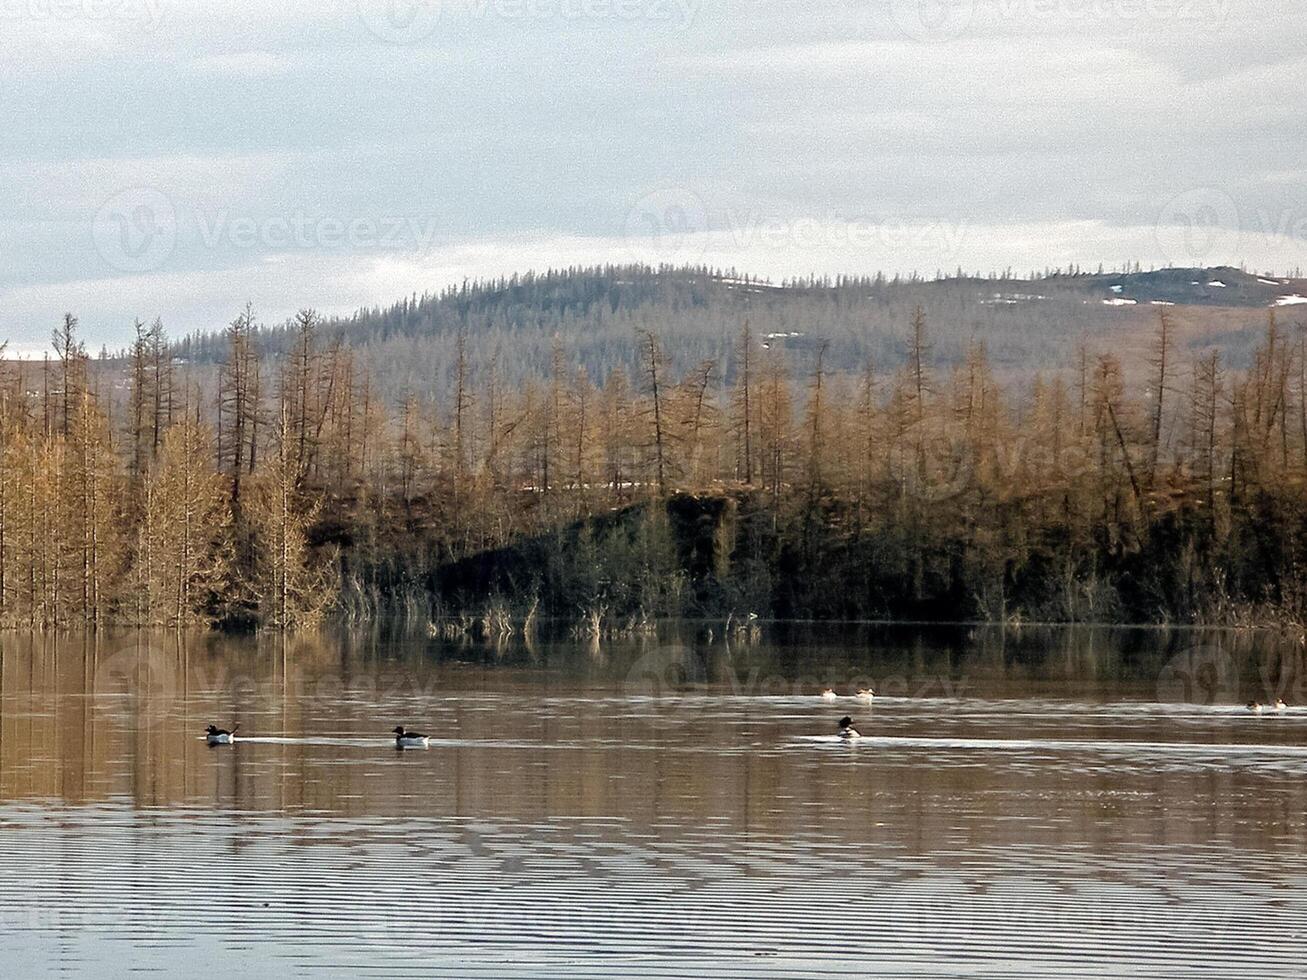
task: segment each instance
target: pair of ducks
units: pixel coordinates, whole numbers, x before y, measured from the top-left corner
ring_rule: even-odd
[[[393,731],[396,749],[429,748],[430,737],[424,734],[406,730],[404,726],[397,726]],[[235,742],[239,725],[234,726],[231,730],[221,729],[211,724],[206,728],[206,738],[208,746],[229,745]]]
[[[1268,707],[1278,713],[1286,711],[1288,706],[1283,700],[1278,698],[1271,706],[1263,706],[1260,702],[1254,701],[1250,701],[1246,706],[1249,711],[1255,714],[1262,714],[1264,710]]]
[[[858,699],[867,702],[871,702],[875,696],[875,691],[869,687],[864,689],[859,689],[854,696]],[[832,701],[838,699],[839,695],[832,689],[829,688],[822,691],[820,697],[824,700]]]

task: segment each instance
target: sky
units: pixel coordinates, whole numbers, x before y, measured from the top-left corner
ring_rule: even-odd
[[[161,317],[171,335],[221,329],[250,300],[264,322],[279,322],[302,306],[339,314],[470,279],[568,265],[614,262],[702,262],[775,279],[813,274],[1096,267],[1240,264],[1281,273],[1307,265],[1307,5],[1298,0],[473,0],[0,0],[0,334],[18,354],[40,351],[65,311],[78,315],[89,347],[124,345],[135,321]]]

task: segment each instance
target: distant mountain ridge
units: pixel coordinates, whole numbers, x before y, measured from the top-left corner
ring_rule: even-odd
[[[1104,286],[1110,295],[1104,299],[1133,300],[1140,303],[1237,308],[1262,308],[1301,305],[1292,301],[1297,297],[1307,304],[1307,279],[1261,275],[1229,267],[1206,269],[1169,269],[1125,274],[1092,276],[1092,289],[1100,292]]]
[[[1231,267],[1123,272],[1056,272],[1034,277],[889,278],[885,276],[820,278],[774,283],[730,270],[634,266],[559,269],[462,285],[322,322],[321,343],[341,341],[365,353],[386,391],[440,392],[447,382],[453,346],[460,332],[478,364],[491,361],[510,379],[546,372],[556,342],[571,361],[600,379],[616,365],[632,365],[635,333],[650,329],[659,335],[676,369],[714,358],[728,373],[735,339],[745,321],[764,344],[789,350],[800,363],[823,340],[833,369],[857,369],[869,359],[887,371],[902,363],[905,334],[918,305],[927,315],[934,356],[940,366],[960,363],[971,343],[983,343],[997,369],[1015,372],[1054,371],[1069,367],[1069,341],[1111,347],[1128,355],[1140,337],[1148,333],[1159,308],[1173,308],[1183,345],[1195,348],[1218,345],[1235,365],[1244,360],[1270,309],[1307,318],[1307,279],[1256,274]],[[192,362],[215,362],[225,354],[220,333],[187,338],[178,352]],[[292,332],[285,325],[262,328],[258,342],[273,355],[289,350]]]

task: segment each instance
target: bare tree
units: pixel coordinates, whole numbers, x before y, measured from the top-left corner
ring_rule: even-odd
[[[661,495],[666,492],[666,440],[663,423],[663,383],[660,375],[663,370],[663,355],[656,336],[652,331],[644,331],[641,335],[641,360],[646,392],[650,400],[649,411],[651,415],[657,491]]]

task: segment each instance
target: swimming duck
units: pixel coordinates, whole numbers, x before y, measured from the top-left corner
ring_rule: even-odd
[[[867,702],[871,702],[875,696],[874,690],[870,688],[859,689],[856,696],[860,700]]]
[[[838,734],[841,739],[857,739],[861,737],[860,733],[853,727],[853,720],[848,715],[839,720],[839,729]]]
[[[210,723],[206,730],[206,736],[207,744],[211,746],[231,744],[235,741],[235,735],[240,725],[235,726],[230,731],[218,728]]]
[[[835,700],[837,696],[834,690],[829,688],[822,691],[820,697],[825,700]]]
[[[408,731],[402,726],[398,726],[394,729],[396,749],[419,748],[429,748],[429,736],[420,733]]]
[[[1281,699],[1277,699],[1274,703],[1274,710],[1278,713],[1282,713],[1286,711],[1288,707],[1285,701]]]
[[[1249,711],[1255,714],[1261,714],[1263,710],[1263,706],[1257,701],[1250,701],[1246,706]]]

